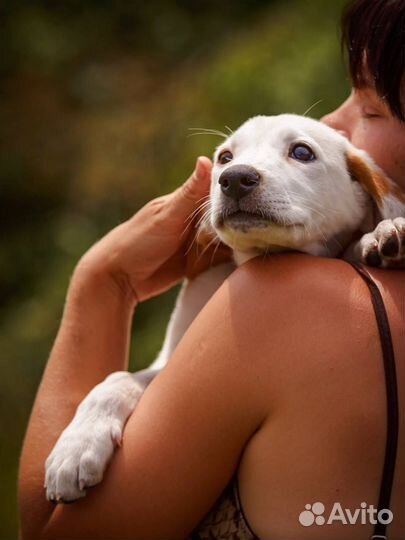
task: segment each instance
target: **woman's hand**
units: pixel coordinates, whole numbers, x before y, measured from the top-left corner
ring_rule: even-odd
[[[155,199],[148,203],[130,219],[115,228],[92,247],[84,256],[77,267],[82,269],[87,273],[101,275],[110,279],[126,294],[132,294],[136,303],[142,301],[166,291],[185,276],[187,264],[186,255],[195,237],[195,217],[199,214],[198,210],[208,198],[209,194],[212,163],[207,157],[198,157],[194,171],[188,180],[173,193]],[[208,250],[204,250],[203,264],[199,264],[198,272],[213,262],[213,252],[207,258]],[[229,259],[229,251],[221,249],[215,253],[216,263]]]

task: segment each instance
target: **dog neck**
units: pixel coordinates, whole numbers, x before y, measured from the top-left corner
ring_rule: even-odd
[[[233,258],[236,265],[237,266],[239,266],[253,258],[259,255],[259,251],[245,252],[234,250],[233,250]]]
[[[253,249],[246,251],[233,250],[233,258],[237,267],[252,259],[258,256],[264,256],[268,254],[275,253],[285,252],[290,251],[287,247],[274,246],[270,246],[264,251],[261,249]]]
[[[293,249],[283,246],[269,246],[265,251],[258,249],[254,249],[246,251],[233,250],[233,260],[238,267],[251,259],[261,255],[264,256],[268,254],[292,251],[298,251],[315,256],[328,257],[340,257],[353,240],[353,231],[345,231],[325,241],[317,241],[301,246],[300,249]]]

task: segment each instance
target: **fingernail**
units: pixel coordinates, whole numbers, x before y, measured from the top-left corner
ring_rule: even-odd
[[[203,165],[202,161],[199,156],[199,158],[197,158],[195,169],[195,177],[199,180],[201,180],[205,175],[205,169]]]

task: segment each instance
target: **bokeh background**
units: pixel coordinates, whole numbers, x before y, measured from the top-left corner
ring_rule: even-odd
[[[0,539],[17,539],[16,477],[20,450],[29,413],[61,316],[65,294],[73,267],[86,249],[108,230],[129,217],[149,199],[173,189],[189,175],[197,155],[211,155],[219,139],[212,135],[190,137],[190,127],[223,129],[225,125],[235,128],[253,114],[303,113],[320,100],[309,115],[319,117],[336,106],[346,95],[349,87],[339,46],[339,19],[344,0],[237,0],[207,1],[43,0],[2,0],[0,8],[0,363]],[[145,367],[159,350],[176,290],[142,305],[136,314],[131,357],[131,368]]]

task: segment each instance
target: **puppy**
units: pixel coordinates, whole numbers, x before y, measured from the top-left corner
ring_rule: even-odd
[[[135,374],[117,372],[95,387],[79,406],[73,420],[63,432],[47,460],[45,485],[48,499],[55,502],[68,502],[85,496],[85,488],[99,483],[116,445],[120,445],[125,422],[133,411],[144,389],[157,372],[165,365],[187,328],[210,297],[236,266],[260,254],[292,250],[325,257],[342,257],[381,266],[398,265],[405,260],[405,197],[364,152],[353,147],[349,141],[329,127],[309,118],[286,114],[274,117],[258,116],[250,119],[224,141],[215,151],[209,204],[202,218],[197,240],[189,256],[189,279],[185,281],[170,320],[162,350],[150,369]],[[218,240],[232,248],[235,263],[222,264],[196,276],[199,256],[207,243]]]

